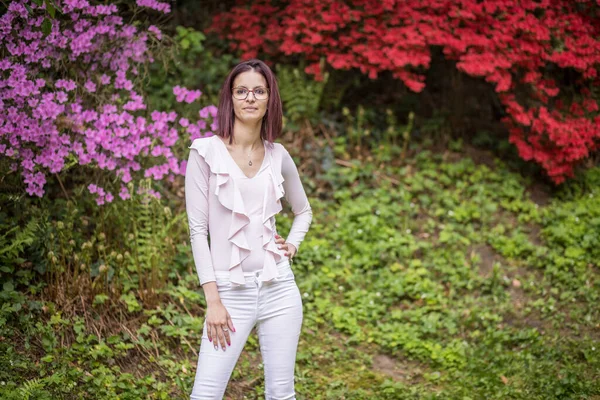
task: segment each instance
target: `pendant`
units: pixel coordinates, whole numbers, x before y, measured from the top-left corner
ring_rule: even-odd
[[[248,166],[252,166],[252,161],[250,160],[248,164],[250,165]]]

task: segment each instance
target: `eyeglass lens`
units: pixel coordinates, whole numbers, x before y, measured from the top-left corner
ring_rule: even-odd
[[[268,93],[267,89],[260,87],[253,90],[249,90],[249,89],[242,87],[238,87],[240,88],[234,88],[233,90],[233,94],[236,99],[240,99],[241,100],[246,99],[246,98],[249,94],[249,92],[253,92],[256,99],[261,99],[259,100],[265,99],[268,97]]]

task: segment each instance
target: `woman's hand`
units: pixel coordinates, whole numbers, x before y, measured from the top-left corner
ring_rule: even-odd
[[[276,234],[275,236],[275,240],[278,245],[279,250],[280,249],[285,249],[286,251],[285,255],[289,257],[290,261],[296,253],[297,251],[296,247],[290,243],[285,242],[285,239],[280,236],[281,235]]]
[[[213,303],[209,303],[206,314],[207,334],[210,341],[214,343],[215,349],[218,349],[219,342],[224,351],[226,350],[225,342],[226,343],[231,346],[231,341],[229,331],[224,329],[229,329],[235,332],[235,329],[230,315],[223,304],[219,301]]]

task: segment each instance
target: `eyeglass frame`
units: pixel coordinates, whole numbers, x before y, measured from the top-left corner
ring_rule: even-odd
[[[250,92],[252,92],[256,100],[267,100],[269,97],[270,93],[270,89],[267,87],[261,87],[263,86],[254,89],[250,89],[244,86],[236,86],[231,89],[233,97],[238,100],[245,100],[247,99]],[[245,98],[242,99],[236,98],[233,92],[236,88],[243,88],[247,90],[248,91]],[[255,92],[253,91],[257,89],[266,89],[267,93],[267,98],[263,99],[259,99],[257,98]]]

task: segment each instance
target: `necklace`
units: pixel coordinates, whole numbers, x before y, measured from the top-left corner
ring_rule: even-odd
[[[252,161],[250,157],[253,150],[251,150],[248,154],[248,156],[249,160],[248,165],[251,166],[253,165]]]

